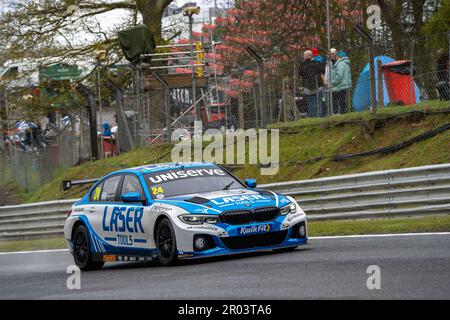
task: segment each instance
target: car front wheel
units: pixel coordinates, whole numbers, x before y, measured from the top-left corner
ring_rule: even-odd
[[[173,227],[171,223],[168,218],[163,218],[160,222],[157,227],[156,234],[156,244],[158,257],[161,264],[166,266],[170,265],[174,265],[177,261],[177,250],[175,234]]]

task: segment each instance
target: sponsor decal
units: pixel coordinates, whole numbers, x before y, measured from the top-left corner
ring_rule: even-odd
[[[117,243],[118,245],[129,246],[133,245],[133,237],[130,235],[118,235],[117,238]]]
[[[214,231],[218,231],[219,229],[217,227],[205,225],[201,225],[197,226],[187,226],[186,229],[189,230],[203,230]]]
[[[257,194],[255,195],[240,195],[224,197],[223,198],[211,200],[211,202],[215,204],[220,206],[221,205],[233,204],[240,205],[238,204],[250,206],[249,205],[250,203],[254,203],[264,201],[271,201],[270,198]]]
[[[158,196],[159,195],[164,194],[164,190],[162,186],[156,186],[151,188],[151,191],[154,196]]]
[[[124,207],[116,206],[112,207],[106,206],[105,207],[103,215],[102,224],[103,231],[108,232],[117,232],[140,233],[144,233],[144,229],[142,224],[142,220],[144,211],[144,207]]]
[[[298,218],[302,216],[302,214],[301,213],[297,213],[295,214],[290,216],[285,220],[289,223]]]
[[[100,199],[102,189],[102,185],[98,185],[100,186],[97,186],[93,194],[93,201],[99,201]]]
[[[155,204],[151,209],[154,211],[164,211],[162,212],[172,211],[173,209],[172,207],[168,207],[161,204]]]
[[[211,168],[209,169],[199,169],[181,170],[162,173],[150,176],[149,179],[153,184],[157,184],[168,181],[174,181],[188,178],[206,176],[226,176],[226,174],[223,170],[216,168]]]
[[[259,233],[269,232],[271,229],[271,225],[267,224],[263,224],[265,225],[257,225],[245,227],[241,227],[239,230],[239,234],[242,235],[246,235],[250,234]]]
[[[117,257],[114,255],[103,255],[102,260],[105,262],[115,262],[117,261]]]
[[[121,262],[128,261],[151,261],[152,259],[152,257],[148,256],[117,256],[117,261]]]
[[[208,214],[208,209],[206,208],[197,208],[199,209],[195,209],[194,212],[197,213]]]

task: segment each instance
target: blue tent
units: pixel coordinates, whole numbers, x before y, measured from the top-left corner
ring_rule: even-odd
[[[369,62],[364,68],[359,77],[355,86],[352,100],[353,106],[355,111],[363,111],[369,109],[371,104],[371,99],[370,94],[371,90],[370,85],[370,67]],[[377,56],[375,59],[375,67],[378,63],[378,60],[381,60],[382,65],[397,61],[387,56]],[[383,86],[384,106],[387,106],[390,102],[388,92],[384,78],[383,79]],[[420,104],[420,91],[416,83],[415,86],[416,102]],[[377,82],[378,76],[378,71],[376,66],[375,69],[375,78]],[[376,97],[378,97],[378,86],[376,86]]]

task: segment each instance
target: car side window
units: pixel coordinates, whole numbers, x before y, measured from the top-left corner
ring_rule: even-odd
[[[142,186],[137,176],[133,175],[126,175],[124,179],[123,185],[122,188],[122,194],[133,192],[138,192],[142,198],[144,194],[143,191]]]
[[[118,175],[107,179],[103,184],[103,189],[102,187],[100,201],[105,202],[115,202],[116,200],[117,194],[119,190],[119,187],[122,176]]]
[[[91,202],[99,202],[101,197],[101,190],[102,192],[103,183],[100,183],[99,185],[94,188],[94,190],[92,190],[89,198]]]

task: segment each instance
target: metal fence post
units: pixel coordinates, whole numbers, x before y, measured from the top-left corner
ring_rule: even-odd
[[[266,92],[264,75],[265,73],[264,66],[264,62],[261,56],[258,55],[252,48],[248,47],[247,46],[246,50],[249,54],[257,63],[259,71],[260,93],[260,105],[261,123],[261,127],[264,128],[267,126],[267,115]]]
[[[375,67],[375,51],[373,39],[371,35],[367,32],[364,30],[362,26],[358,24],[359,25],[355,25],[354,29],[366,42],[369,46],[369,53],[370,59],[369,63],[370,67],[370,72],[371,100],[371,110],[372,112],[376,112],[376,90]]]
[[[164,90],[165,113],[166,113],[165,121],[166,127],[167,141],[170,142],[171,138],[171,128],[170,109],[170,105],[168,100],[169,89],[169,85],[164,79],[160,77],[158,73],[154,72],[153,71],[152,76],[163,86]]]
[[[76,86],[77,91],[87,99],[89,104],[88,109],[90,128],[91,155],[93,160],[97,160],[99,157],[99,153],[97,139],[97,130],[96,107],[96,103],[95,98],[91,91],[87,87],[80,83]]]
[[[378,59],[377,64],[378,76],[377,80],[378,92],[378,97],[377,101],[378,109],[380,109],[384,106],[384,102],[383,83],[382,62],[383,61],[379,60]]]
[[[448,48],[449,60],[450,58],[450,32],[449,30],[447,34],[448,36]],[[449,80],[450,82],[450,68],[448,68]]]

